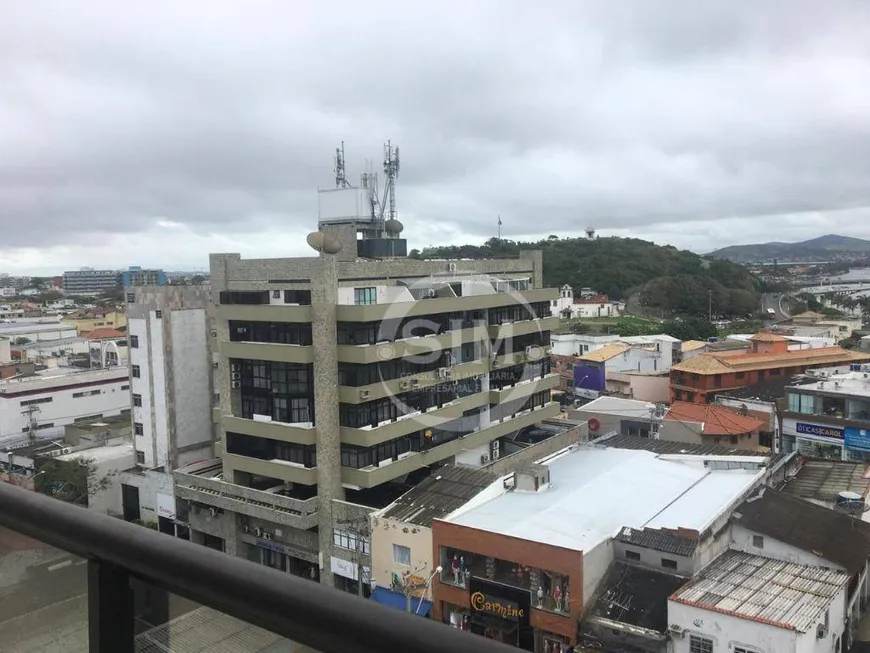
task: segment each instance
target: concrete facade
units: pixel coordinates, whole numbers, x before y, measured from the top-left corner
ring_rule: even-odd
[[[340,325],[375,324],[380,333],[403,320],[420,319],[420,323],[449,314],[506,310],[549,304],[558,291],[542,289],[542,253],[524,251],[519,259],[474,261],[360,260],[342,254],[290,259],[242,260],[238,254],[211,255],[211,302],[216,428],[221,471],[211,470],[208,482],[249,491],[276,501],[300,502],[311,511],[264,519],[261,528],[269,533],[270,546],[284,546],[294,558],[317,561],[319,581],[328,585],[341,583],[340,575],[357,582],[361,552],[341,550],[335,531],[367,532],[369,508],[353,503],[348,493],[361,493],[402,480],[434,465],[452,463],[457,455],[478,462],[492,453],[492,441],[558,413],[558,405],[548,399],[557,379],[544,366],[550,331],[559,320],[545,316],[470,325],[424,337],[396,333],[376,343],[349,344],[338,339]],[[310,369],[311,388],[306,410],[285,418],[267,402],[250,409],[253,393],[242,389],[242,374],[261,364],[269,369]],[[225,540],[226,552],[245,555],[237,543],[257,517],[249,502],[231,501],[217,512],[191,513],[192,540],[196,529]],[[339,370],[397,361],[424,362],[446,360],[435,369],[383,380],[379,372],[370,384],[340,383]],[[405,393],[431,394],[465,380],[477,381],[480,389],[415,413],[403,404]],[[404,414],[349,426],[340,413],[385,400]],[[502,388],[488,386],[490,370],[513,369],[538,364],[541,373]],[[261,335],[241,335],[266,324],[272,329],[300,329],[311,334],[298,344]],[[215,504],[196,479],[176,488],[177,497],[192,504]],[[382,460],[379,447],[397,447],[425,433],[425,438],[439,438]],[[374,455],[374,464],[348,464],[344,456]],[[466,435],[450,438],[450,432],[470,420]],[[544,345],[538,355],[530,354],[526,343]],[[510,351],[514,338],[523,338],[521,350]],[[362,554],[365,569],[372,567],[369,555]],[[490,406],[504,407],[490,419]]]

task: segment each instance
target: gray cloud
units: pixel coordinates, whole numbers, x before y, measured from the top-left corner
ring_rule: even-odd
[[[823,230],[870,236],[870,227],[845,218],[839,209],[870,206],[870,20],[866,3],[764,2],[750,4],[653,2],[442,2],[423,10],[418,3],[249,2],[163,3],[130,6],[95,0],[83,4],[6,2],[0,32],[0,250],[89,242],[95,234],[142,233],[163,218],[204,234],[287,228],[294,233],[314,225],[316,188],[331,182],[331,152],[341,139],[348,141],[348,165],[355,178],[367,156],[379,163],[383,139],[390,138],[404,151],[398,198],[409,238],[427,238],[436,224],[459,239],[491,236],[495,215],[502,215],[507,235],[577,232],[587,223],[635,234],[712,234],[723,220],[742,218],[740,231],[726,230],[721,237],[743,242],[781,238],[790,221],[804,233],[806,218]]]

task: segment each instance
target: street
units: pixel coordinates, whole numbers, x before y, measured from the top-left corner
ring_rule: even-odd
[[[771,308],[775,314],[774,321],[781,321],[789,319],[790,315],[785,311],[784,304],[785,296],[779,293],[772,294],[762,294],[762,309],[766,314]]]

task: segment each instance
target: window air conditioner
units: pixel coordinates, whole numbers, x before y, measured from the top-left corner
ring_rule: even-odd
[[[240,370],[240,366],[237,364],[234,363],[230,365],[230,371],[233,372],[237,372]]]
[[[368,390],[361,390],[359,394],[360,399],[368,399],[368,398],[370,394]]]
[[[231,382],[231,388],[236,389],[240,388],[242,386],[241,385],[240,381],[234,381],[236,380],[232,381]]]
[[[263,539],[268,541],[272,539],[272,534],[268,532],[264,532],[263,535]]]
[[[240,378],[240,373],[236,372],[232,372],[230,376],[231,380],[239,380]]]

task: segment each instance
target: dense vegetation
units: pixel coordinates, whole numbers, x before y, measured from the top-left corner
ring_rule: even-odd
[[[521,249],[543,249],[544,285],[555,287],[568,283],[578,292],[581,287],[590,287],[615,299],[632,302],[632,310],[654,309],[658,314],[707,316],[711,301],[714,315],[745,316],[758,310],[760,284],[744,267],[725,260],[712,260],[669,246],[660,246],[638,239],[606,238],[589,239],[581,238],[562,239],[551,236],[539,242],[521,242],[493,239],[481,246],[450,246],[413,250],[410,255],[416,258],[485,258],[516,257]]]

